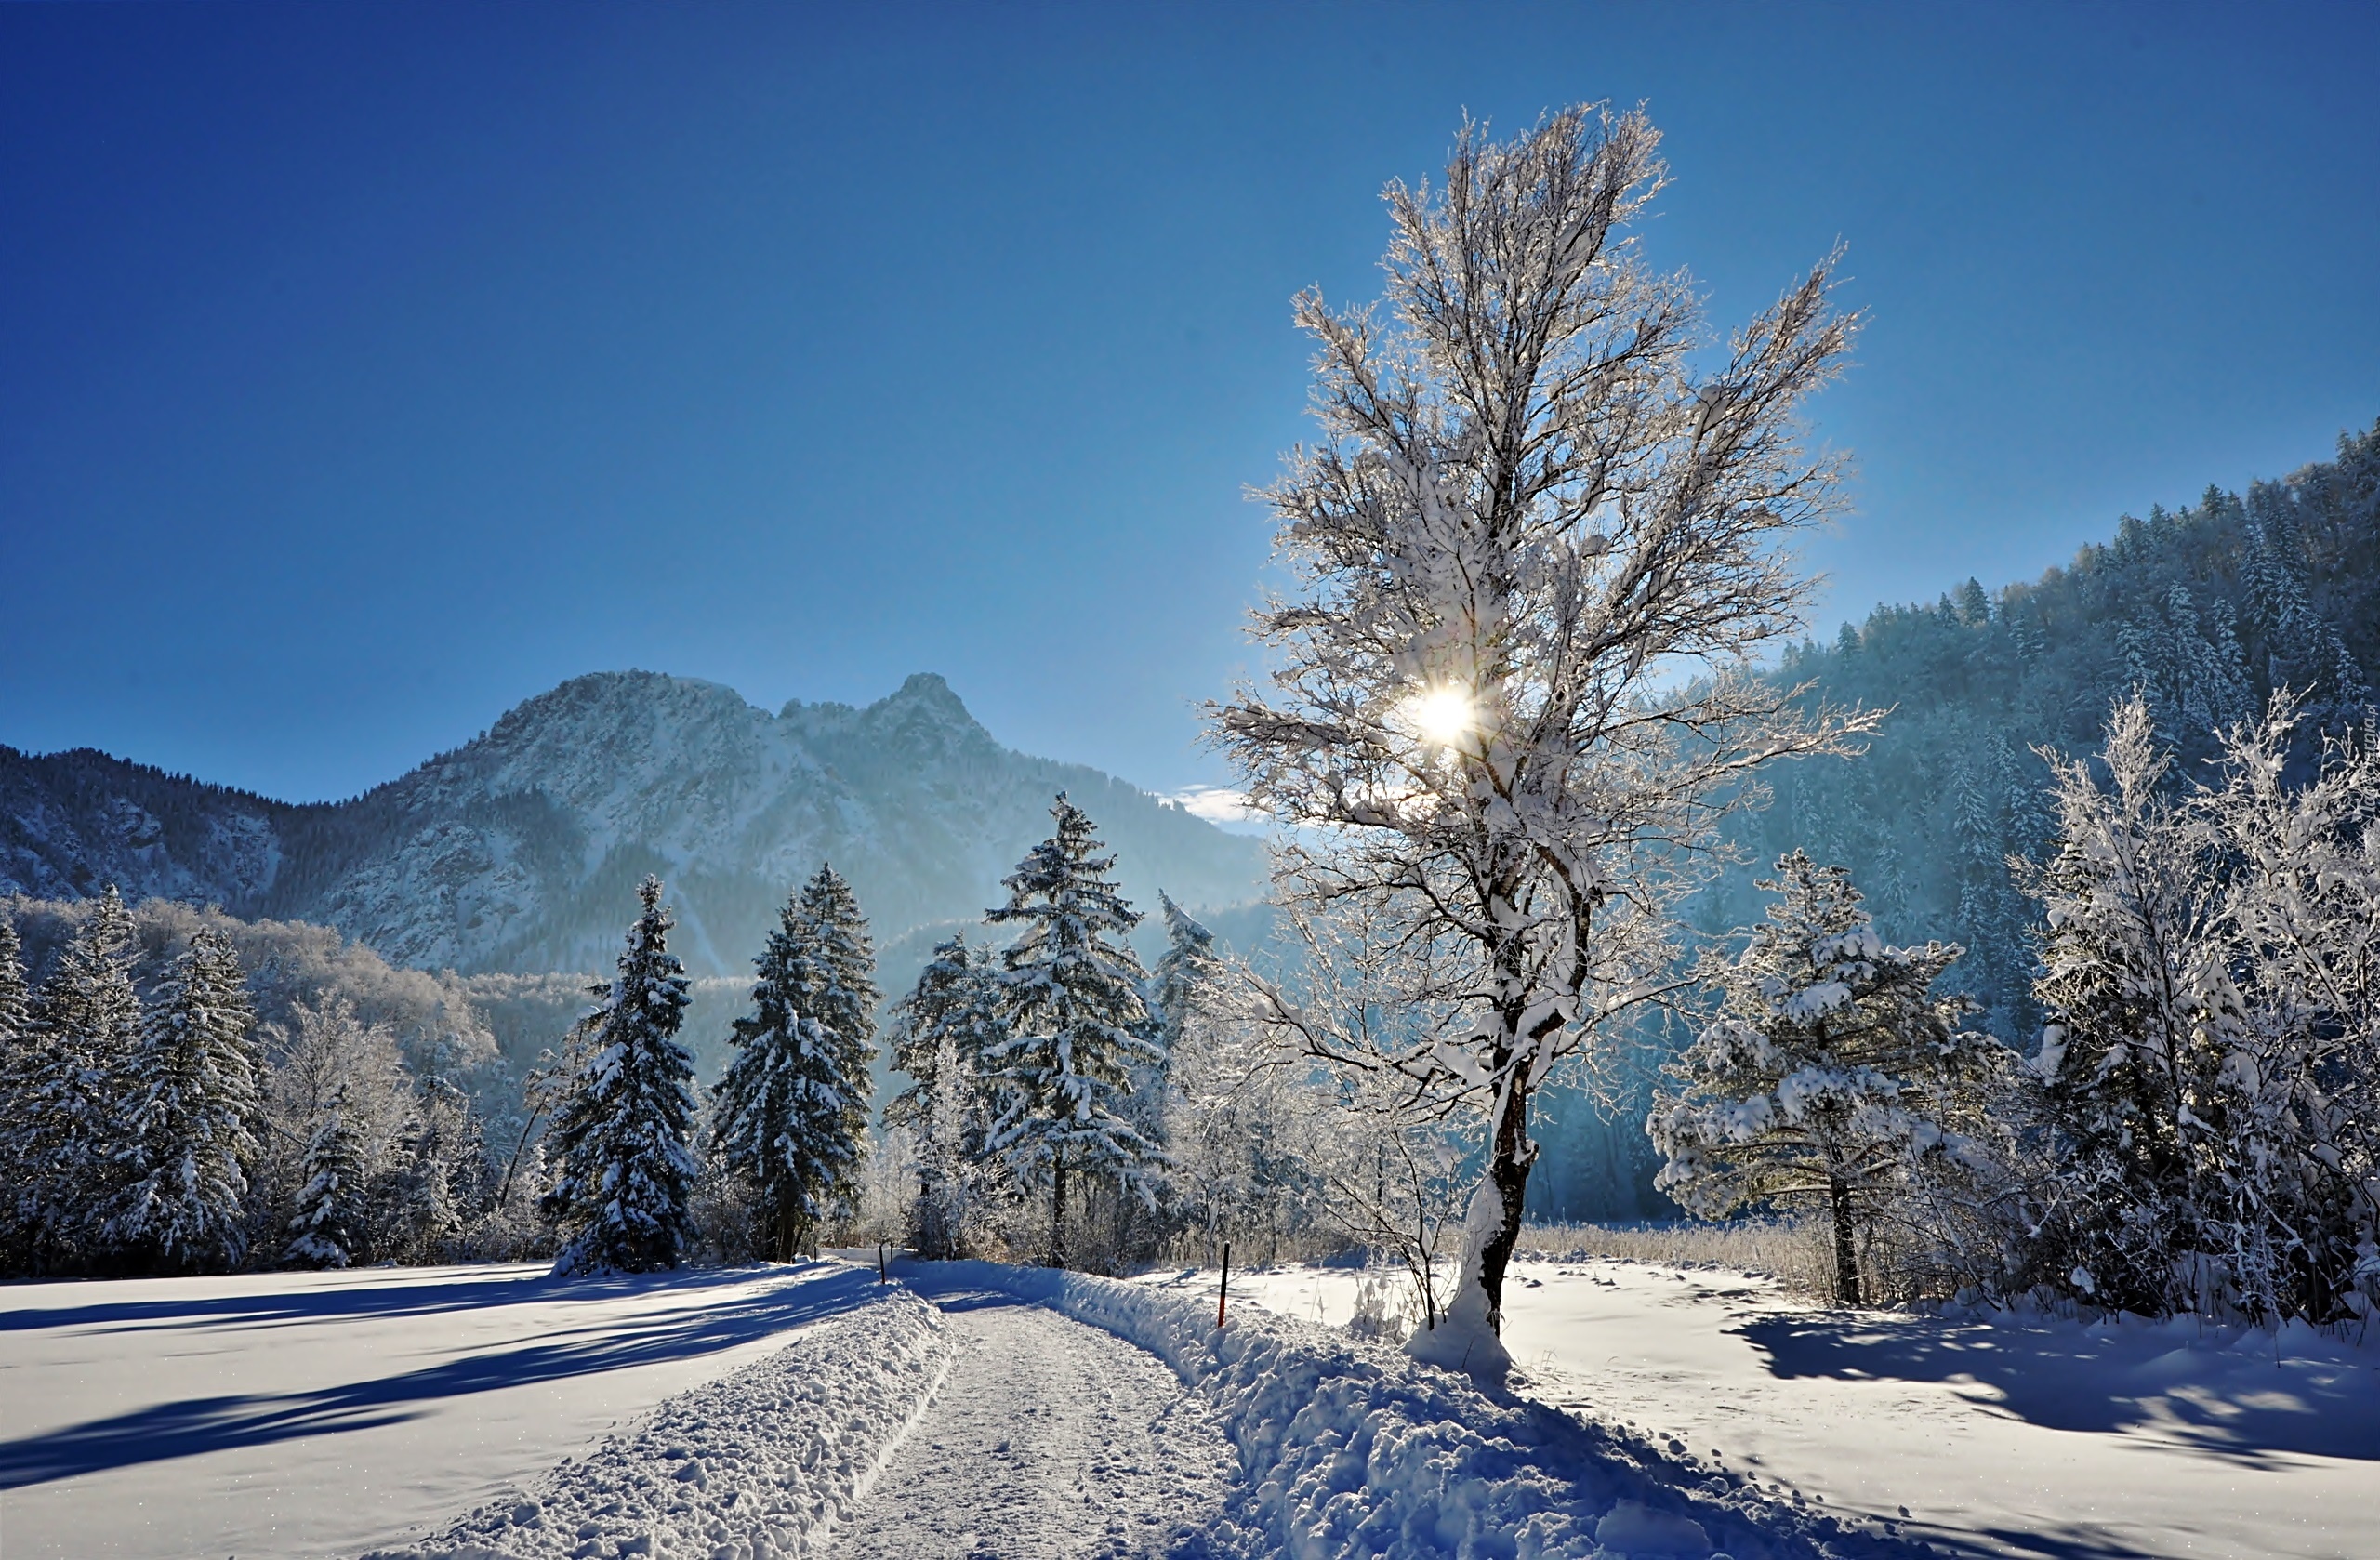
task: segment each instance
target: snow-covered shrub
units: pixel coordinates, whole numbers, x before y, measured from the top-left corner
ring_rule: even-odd
[[[1748,1204],[1807,1208],[1829,1223],[1838,1301],[1863,1302],[1861,1247],[1893,1227],[1933,1233],[1934,1208],[1977,1192],[1988,1198],[2003,1176],[1990,1116],[2016,1058],[1994,1038],[1964,1028],[1972,1003],[1933,988],[1962,950],[1953,945],[1890,946],[1876,932],[1845,868],[1818,866],[1798,851],[1778,860],[1770,912],[1734,958],[1705,956],[1702,980],[1722,998],[1720,1010],[1670,1070],[1679,1088],[1657,1101],[1646,1128],[1667,1160],[1656,1185],[1696,1214],[1718,1218]]]
[[[2329,741],[2305,775],[2292,776],[2298,709],[2283,694],[2260,720],[2221,733],[2218,784],[2175,786],[2145,701],[2136,695],[2115,706],[2100,759],[2107,785],[2084,763],[2054,759],[2060,825],[2057,854],[2029,879],[2048,922],[2038,995],[2049,1022],[2032,1068],[2040,1082],[2039,1214],[2026,1277],[2100,1306],[2327,1321],[2360,1315],[2371,1305],[2375,1176],[2380,1176],[2380,764],[2370,730]]]
[[[1395,1281],[1389,1274],[1378,1270],[1367,1272],[1357,1285],[1346,1330],[1355,1337],[1399,1345],[1410,1337],[1421,1320],[1411,1306],[1411,1288]]]

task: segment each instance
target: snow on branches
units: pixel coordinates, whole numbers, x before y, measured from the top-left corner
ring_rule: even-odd
[[[148,1265],[177,1272],[230,1267],[244,1254],[247,1173],[258,1151],[250,1127],[260,1112],[254,1012],[240,963],[228,939],[213,929],[201,929],[167,971],[159,1000],[148,1016],[118,1158],[131,1178],[107,1221],[109,1244],[150,1255]]]
[[[1467,124],[1439,188],[1391,186],[1386,307],[1333,313],[1314,292],[1297,299],[1297,320],[1317,343],[1314,405],[1324,437],[1295,455],[1269,496],[1282,522],[1276,547],[1300,588],[1257,613],[1254,631],[1278,657],[1268,692],[1247,686],[1211,716],[1259,810],[1311,832],[1286,886],[1321,899],[1371,896],[1396,905],[1417,939],[1464,950],[1451,987],[1474,1014],[1456,1071],[1481,1080],[1488,1133],[1479,1215],[1454,1309],[1493,1326],[1532,1162],[1528,1100],[1554,1063],[1659,987],[1684,866],[1766,760],[1840,749],[1868,724],[1752,674],[1755,655],[1798,628],[1807,589],[1782,548],[1834,505],[1840,463],[1799,447],[1794,410],[1841,366],[1857,323],[1829,307],[1831,260],[1818,266],[1739,332],[1712,372],[1694,366],[1711,336],[1687,280],[1647,265],[1632,232],[1665,178],[1646,117],[1570,109],[1504,142]]]
[[[307,1144],[297,1211],[288,1229],[293,1237],[282,1256],[283,1265],[319,1269],[346,1268],[364,1249],[367,1218],[365,1203],[366,1175],[362,1147],[350,1106],[346,1084],[336,1086]]]
[[[694,1056],[678,1036],[688,997],[684,968],[666,945],[672,919],[661,902],[662,884],[650,875],[638,886],[642,913],[630,930],[614,983],[594,988],[602,1002],[589,1019],[588,1051],[573,1096],[554,1131],[560,1171],[545,1204],[567,1238],[554,1266],[559,1276],[611,1271],[635,1272],[679,1265],[689,1234],[688,1196],[697,1170],[687,1144],[694,1110]]]
[[[1750,1202],[1805,1203],[1823,1210],[1831,1229],[1838,1299],[1849,1305],[1864,1302],[1858,1240],[1865,1225],[1892,1213],[1947,1172],[2000,1180],[1989,1110],[2015,1057],[1994,1038],[1964,1028],[1972,1003],[1963,997],[1936,995],[1932,986],[1963,951],[1954,945],[1890,946],[1877,934],[1844,868],[1820,866],[1794,851],[1761,886],[1778,897],[1735,958],[1705,955],[1702,979],[1721,998],[1721,1010],[1669,1071],[1679,1089],[1657,1100],[1646,1129],[1667,1161],[1655,1184],[1695,1213],[1718,1218]]]
[[[936,945],[916,985],[892,1011],[894,1066],[914,1081],[884,1109],[888,1128],[914,1132],[919,1184],[915,1233],[920,1253],[930,1257],[967,1256],[977,1210],[998,1191],[998,1167],[984,1151],[993,1108],[984,1059],[998,1048],[1006,1032],[998,1012],[998,971],[992,958],[956,935]]]
[[[1021,932],[1001,956],[997,1008],[1004,1033],[982,1058],[997,1103],[985,1144],[1021,1186],[1049,1189],[1051,1200],[1050,1265],[1066,1265],[1067,1183],[1077,1174],[1104,1175],[1146,1201],[1155,1198],[1149,1172],[1163,1161],[1162,1152],[1130,1118],[1126,1107],[1134,1068],[1163,1063],[1143,997],[1146,975],[1125,937],[1142,918],[1117,892],[1089,816],[1061,793],[1051,810],[1057,827],[1007,879],[1008,905],[987,913],[993,923],[1016,923]]]
[[[866,1146],[878,994],[866,923],[846,881],[824,865],[796,898],[788,900],[760,957],[751,1014],[734,1024],[735,1055],[719,1090],[715,1140],[729,1168],[759,1195],[762,1249],[776,1261],[794,1261],[816,1225],[846,1200]]]
[[[2149,1312],[2189,1310],[2325,1322],[2370,1314],[2380,1296],[2380,760],[2370,726],[2326,741],[2308,774],[2290,775],[2299,706],[2284,692],[2259,720],[2222,731],[2215,783],[2177,785],[2141,695],[2115,706],[2099,761],[2106,783],[2084,762],[2053,759],[2059,821],[2058,852],[2028,878],[2047,923],[2037,994],[2049,1021],[2035,1062],[2045,1139],[2035,1263],[2054,1284],[2103,1302]]]

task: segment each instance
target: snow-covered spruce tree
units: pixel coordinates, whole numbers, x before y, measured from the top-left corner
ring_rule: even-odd
[[[297,1212],[288,1228],[293,1237],[280,1258],[283,1266],[321,1269],[348,1267],[365,1249],[367,1178],[362,1147],[343,1085],[335,1088],[308,1142]]]
[[[848,1197],[866,1149],[877,991],[866,922],[846,882],[826,865],[796,897],[788,900],[757,962],[759,977],[752,993],[753,1011],[734,1024],[734,1056],[717,1092],[714,1141],[730,1171],[741,1178],[757,1199],[760,1248],[775,1261],[795,1261],[818,1224]]]
[[[1807,590],[1782,547],[1835,504],[1838,461],[1805,456],[1793,435],[1796,408],[1842,364],[1856,322],[1830,311],[1825,262],[1740,330],[1707,373],[1697,368],[1712,337],[1686,278],[1648,266],[1630,232],[1664,179],[1655,130],[1643,115],[1572,108],[1502,143],[1467,124],[1439,188],[1391,186],[1387,307],[1337,314],[1308,292],[1296,313],[1318,345],[1314,402],[1324,437],[1295,455],[1270,496],[1282,521],[1276,551],[1302,584],[1257,614],[1255,630],[1279,658],[1270,692],[1247,687],[1211,716],[1259,810],[1343,846],[1308,851],[1283,886],[1294,893],[1395,899],[1418,936],[1468,946],[1461,989],[1476,1015],[1455,1074],[1486,1101],[1485,1162],[1449,1322],[1457,1332],[1494,1329],[1533,1161],[1529,1102],[1556,1063],[1661,987],[1671,909],[1686,884],[1681,868],[1763,761],[1840,749],[1866,721],[1810,707],[1807,694],[1754,676],[1756,657],[1798,629]],[[1467,1340],[1453,1345],[1486,1367],[1501,1355]]]
[[[31,1000],[28,1028],[30,1045],[19,1103],[24,1177],[15,1186],[25,1265],[33,1272],[52,1272],[106,1263],[105,1221],[114,1198],[129,1178],[120,1157],[140,1036],[140,1006],[131,975],[138,946],[129,915],[112,884],[96,901]]]
[[[697,1170],[687,1144],[694,1110],[693,1054],[677,1037],[688,998],[683,965],[666,946],[672,919],[661,902],[662,884],[650,875],[638,887],[642,912],[629,932],[615,982],[593,989],[602,1000],[589,1024],[588,1051],[573,1095],[552,1134],[558,1174],[545,1203],[565,1239],[553,1269],[558,1276],[675,1267],[689,1235],[688,1196]]]
[[[2101,1304],[2153,1314],[2197,1307],[2202,1282],[2189,1261],[2206,1243],[2202,1180],[2210,1150],[2205,1123],[2222,1114],[2215,1100],[2222,1052],[2214,1031],[2241,1011],[2218,918],[2216,862],[2207,832],[2166,789],[2169,767],[2145,699],[2136,694],[2114,706],[2100,760],[2109,778],[2103,789],[2087,762],[2043,751],[2052,770],[2058,831],[2053,859],[2026,876],[2043,918],[2036,995],[2046,1023],[2032,1068],[2040,1083],[2050,1164],[2037,1181],[2035,1262],[2048,1280]]]
[[[0,1276],[15,1272],[27,1256],[29,1242],[21,1223],[20,1189],[29,1185],[37,1163],[33,1147],[35,1120],[32,1093],[37,1079],[35,1064],[36,1051],[32,1032],[30,993],[23,963],[21,943],[12,919],[0,915]]]
[[[1861,1235],[1878,1219],[1919,1224],[1912,1206],[1932,1183],[1973,1178],[1988,1188],[2001,1183],[1990,1111],[2004,1091],[2015,1057],[1997,1040],[1964,1027],[1974,1008],[1967,997],[1937,994],[1933,986],[1963,952],[1958,946],[1891,947],[1877,934],[1845,868],[1820,866],[1794,851],[1760,885],[1777,899],[1735,958],[1705,955],[1702,980],[1720,998],[1720,1011],[1668,1072],[1678,1087],[1656,1100],[1646,1129],[1666,1162],[1655,1184],[1699,1216],[1720,1218],[1750,1203],[1785,1203],[1821,1210],[1831,1228],[1838,1302],[1856,1306],[1873,1297],[1861,1279]]]
[[[1125,938],[1141,919],[1117,892],[1091,819],[1061,792],[1052,807],[1055,833],[1029,853],[1005,881],[1010,902],[987,914],[993,923],[1019,925],[1019,936],[1002,954],[998,1012],[1005,1034],[983,1060],[998,1103],[985,1144],[1023,1188],[1049,1190],[1051,1216],[1049,1265],[1066,1266],[1069,1180],[1086,1175],[1108,1178],[1125,1194],[1153,1199],[1150,1173],[1162,1160],[1158,1149],[1130,1122],[1123,1107],[1134,1067],[1162,1062],[1141,992],[1147,976]]]
[[[893,1067],[911,1082],[885,1105],[886,1123],[920,1130],[931,1117],[954,1050],[969,1074],[956,1092],[963,1104],[972,1085],[980,1100],[982,1087],[975,1077],[982,1055],[999,1038],[998,963],[991,951],[976,949],[960,933],[935,945],[913,988],[891,1007]]]
[[[118,1156],[131,1181],[117,1196],[104,1233],[105,1243],[145,1270],[181,1273],[229,1270],[245,1255],[248,1172],[258,1152],[253,1129],[260,1114],[255,1019],[245,972],[229,940],[217,930],[201,928],[168,969],[147,1017],[144,1039],[131,1068],[134,1086]]]
[[[997,966],[988,955],[972,948],[960,935],[936,945],[916,985],[892,1008],[894,1066],[913,1081],[884,1110],[888,1129],[905,1130],[913,1136],[919,1189],[914,1233],[919,1253],[932,1259],[964,1256],[975,1210],[994,1193],[994,1177],[984,1146],[993,1110],[985,1060],[1005,1036],[998,1012],[999,991]]]

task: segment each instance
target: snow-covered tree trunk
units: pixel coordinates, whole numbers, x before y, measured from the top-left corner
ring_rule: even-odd
[[[1841,1165],[1839,1154],[1831,1151],[1826,1180],[1838,1303],[1855,1307],[1864,1304],[1855,1238],[1857,1220],[1849,1182]]]
[[[1647,266],[1630,232],[1664,178],[1647,120],[1574,108],[1504,143],[1465,126],[1440,188],[1392,186],[1388,307],[1335,315],[1311,292],[1296,307],[1318,348],[1315,403],[1325,440],[1297,455],[1270,496],[1283,522],[1276,551],[1302,577],[1299,591],[1258,613],[1255,630],[1279,655],[1269,695],[1249,687],[1212,716],[1259,808],[1336,846],[1306,851],[1284,886],[1311,895],[1395,900],[1421,939],[1469,949],[1453,982],[1474,1021],[1434,1055],[1485,1104],[1484,1164],[1450,1318],[1460,1329],[1493,1330],[1533,1161],[1530,1103],[1556,1063],[1658,989],[1682,866],[1769,758],[1837,749],[1861,725],[1752,676],[1756,655],[1797,629],[1805,593],[1781,546],[1832,506],[1838,463],[1804,456],[1792,436],[1795,410],[1843,362],[1854,324],[1829,310],[1823,264],[1740,332],[1711,373],[1693,366],[1709,336],[1686,279]],[[1500,1351],[1464,1342],[1465,1354],[1491,1364]]]

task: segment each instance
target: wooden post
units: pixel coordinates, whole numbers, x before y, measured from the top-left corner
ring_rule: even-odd
[[[1225,1325],[1231,1245],[1227,1240],[1223,1245],[1223,1252],[1221,1283],[1219,1287],[1217,1320],[1217,1328],[1221,1330]]]
[[[879,1241],[879,1283],[889,1283],[889,1262],[886,1243]]]

